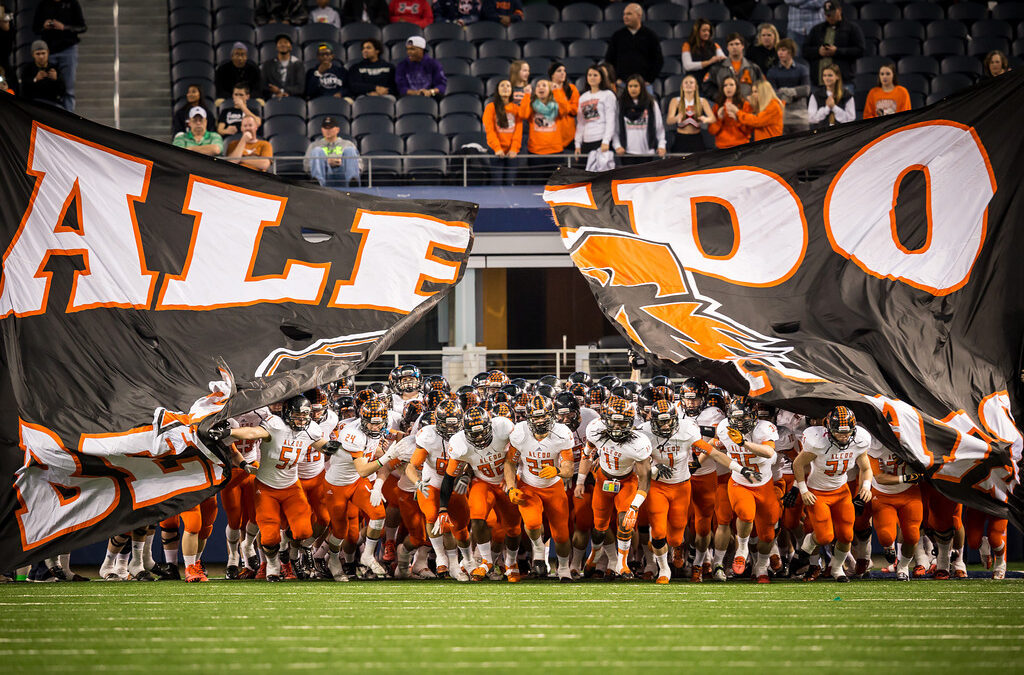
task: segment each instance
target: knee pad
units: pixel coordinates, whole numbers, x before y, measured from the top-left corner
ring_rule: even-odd
[[[130,536],[123,534],[112,536],[109,542],[116,548],[120,547],[123,550],[120,552],[127,552],[123,549],[128,546],[130,551]]]
[[[935,531],[932,538],[934,538],[936,541],[945,543],[951,541],[954,533],[952,529],[940,531]]]
[[[617,530],[617,539],[625,541],[631,539],[633,530],[626,530],[620,527]]]
[[[651,544],[655,549],[659,549],[665,547],[667,543],[667,538],[656,538],[651,540]]]
[[[148,525],[134,529],[132,534],[137,537],[145,537],[147,534],[149,529]]]
[[[164,546],[175,543],[179,542],[181,537],[180,530],[175,529],[171,531],[169,530],[162,530],[162,543]]]
[[[855,531],[854,535],[856,541],[863,541],[870,540],[872,532],[871,528],[867,528],[859,531]]]
[[[269,557],[275,555],[277,555],[280,547],[278,544],[272,546],[268,546],[261,544],[260,547],[266,556]]]

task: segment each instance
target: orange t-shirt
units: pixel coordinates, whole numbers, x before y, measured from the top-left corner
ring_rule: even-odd
[[[909,94],[906,88],[897,85],[891,92],[886,92],[880,87],[875,87],[870,90],[865,102],[863,113],[863,118],[867,119],[906,111],[912,109]]]
[[[571,95],[567,97],[562,88],[557,86],[554,90],[554,96],[559,105],[560,110],[564,108],[564,113],[558,118],[557,123],[561,131],[562,145],[563,149],[573,143],[576,130],[576,119],[578,112],[578,106],[580,95],[575,85],[570,84]]]
[[[564,148],[562,141],[562,131],[557,120],[565,115],[566,100],[564,96],[560,99],[553,94],[552,98],[558,105],[557,116],[555,120],[549,120],[532,109],[532,95],[525,95],[520,104],[520,117],[525,120],[529,120],[530,126],[527,148],[531,154],[559,154]]]
[[[269,158],[273,158],[273,152],[271,144],[265,140],[258,140],[252,143],[247,143],[242,153],[242,157],[251,157],[255,156]],[[226,154],[230,155],[240,141],[237,140],[230,143]],[[240,162],[241,165],[258,170],[264,171],[267,169],[258,169],[243,162]]]
[[[783,127],[783,105],[779,100],[773,99],[767,106],[758,113],[754,114],[741,110],[737,115],[741,123],[753,130],[753,140],[757,141],[782,135]]]
[[[519,106],[515,103],[510,101],[506,106],[506,113],[509,124],[507,128],[497,126],[495,111],[495,105],[492,100],[485,108],[482,120],[489,147],[496,153],[500,151],[506,153],[513,151],[519,154],[521,147],[523,124],[519,118]]]
[[[719,107],[716,103],[712,108],[712,112],[716,119],[713,123],[708,126],[708,130],[715,138],[716,147],[721,149],[733,147],[750,142],[750,129],[740,121],[726,115],[720,120],[716,117]],[[750,112],[749,103],[744,102],[737,117]]]

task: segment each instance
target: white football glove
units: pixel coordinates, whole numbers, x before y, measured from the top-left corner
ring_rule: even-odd
[[[469,489],[471,478],[468,474],[464,474],[458,478],[454,487],[454,492],[461,495],[467,494]]]
[[[429,496],[429,489],[430,485],[428,481],[422,479],[416,483],[416,490],[422,494],[425,497]]]
[[[384,500],[382,491],[384,483],[383,479],[377,478],[374,482],[370,494],[370,500],[371,506],[376,507],[380,506]]]

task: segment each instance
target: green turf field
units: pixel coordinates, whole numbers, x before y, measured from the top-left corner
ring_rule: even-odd
[[[1020,672],[1024,637],[1024,580],[971,580],[956,581],[774,583],[768,587],[740,581],[724,584],[583,583],[568,585],[546,582],[460,584],[456,582],[217,582],[189,585],[182,582],[47,584],[9,584],[0,588],[0,672],[204,672],[290,670],[405,672],[470,672],[477,669],[563,672],[597,668],[604,672],[752,671],[887,672]]]

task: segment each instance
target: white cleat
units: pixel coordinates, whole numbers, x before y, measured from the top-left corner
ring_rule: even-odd
[[[469,582],[470,578],[469,576],[461,565],[459,565],[452,569],[451,572],[452,577],[458,581],[463,582]]]
[[[327,567],[334,581],[343,582],[349,581],[349,577],[344,573],[342,564],[337,554],[333,553],[329,553],[327,559]]]
[[[368,556],[364,554],[360,558],[360,564],[364,565],[371,572],[379,577],[387,577],[387,572],[372,554]]]

